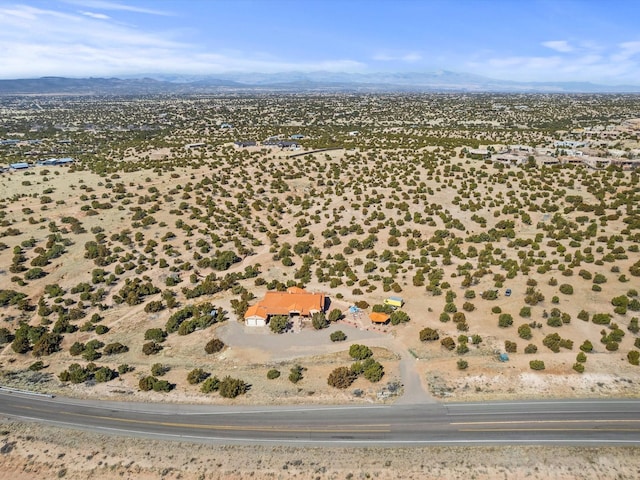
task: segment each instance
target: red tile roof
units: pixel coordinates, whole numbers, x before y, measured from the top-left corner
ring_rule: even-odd
[[[262,300],[256,304],[248,308],[244,317],[245,319],[256,316],[266,320],[269,316],[278,315],[288,315],[292,313],[297,313],[303,316],[309,316],[316,312],[324,311],[325,296],[321,293],[310,293],[301,288],[291,287],[286,292],[272,291],[267,292]]]

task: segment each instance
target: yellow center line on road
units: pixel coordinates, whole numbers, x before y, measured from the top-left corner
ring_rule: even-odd
[[[601,420],[586,419],[584,420],[529,420],[507,421],[493,421],[471,422],[453,422],[449,425],[509,425],[532,424],[565,424],[588,423],[639,423],[640,419],[630,419],[624,420],[620,419],[606,420]]]
[[[106,420],[124,423],[163,426],[167,427],[188,428],[207,430],[246,431],[271,432],[306,433],[390,433],[389,425],[362,425],[349,429],[342,425],[337,428],[333,428],[330,426],[323,428],[308,428],[300,427],[294,428],[261,426],[221,425],[206,425],[183,423],[128,419],[105,416],[100,416],[67,412],[59,412],[64,415]]]
[[[458,432],[501,432],[595,432],[640,432],[640,429],[622,428],[602,428],[604,429],[596,428],[519,428],[509,429],[505,428],[497,429],[482,429],[480,428],[476,429],[469,428],[465,429],[457,429]]]

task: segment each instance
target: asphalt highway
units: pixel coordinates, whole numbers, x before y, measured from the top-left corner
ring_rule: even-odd
[[[640,445],[640,400],[570,400],[464,403],[376,406],[298,407],[224,407],[195,405],[89,401],[60,397],[50,398],[0,390],[0,416],[51,424],[64,427],[125,436],[222,444],[256,444],[342,446],[502,445],[511,444],[548,445]]]

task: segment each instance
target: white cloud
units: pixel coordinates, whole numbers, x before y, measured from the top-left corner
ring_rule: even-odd
[[[386,52],[380,52],[380,53],[373,55],[371,59],[378,61],[399,61],[409,63],[420,61],[423,56],[416,52],[411,52],[404,54],[393,54]]]
[[[160,10],[151,9],[105,0],[62,0],[66,3],[92,9],[118,11],[125,11],[144,14],[164,16],[172,16],[171,13]]]
[[[568,42],[563,40],[557,41],[550,41],[542,42],[542,45],[558,52],[565,53],[573,52],[575,49]]]
[[[614,61],[623,62],[628,60],[636,55],[640,54],[640,41],[633,41],[629,42],[625,42],[618,45],[620,51],[613,55],[612,58]]]
[[[86,16],[89,17],[102,20],[107,20],[111,18],[107,15],[98,13],[82,11],[81,14]]]
[[[26,78],[51,75],[70,76],[112,76],[141,73],[187,73],[202,74],[232,71],[252,71],[273,72],[288,70],[357,71],[365,68],[362,63],[348,59],[337,59],[310,61],[299,63],[255,52],[206,51],[204,47],[181,41],[175,32],[149,32],[130,25],[107,21],[109,16],[86,11],[67,13],[21,5],[10,8],[0,6],[0,61],[2,78]]]

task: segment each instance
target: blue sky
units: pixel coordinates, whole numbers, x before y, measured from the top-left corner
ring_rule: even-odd
[[[532,81],[590,81],[599,83],[640,85],[640,6],[637,0],[249,0],[36,0],[0,1],[0,78],[29,78],[49,75],[72,76],[112,76],[158,73],[211,74],[229,72],[335,71],[340,72],[428,72],[440,70],[472,73],[505,80]]]

